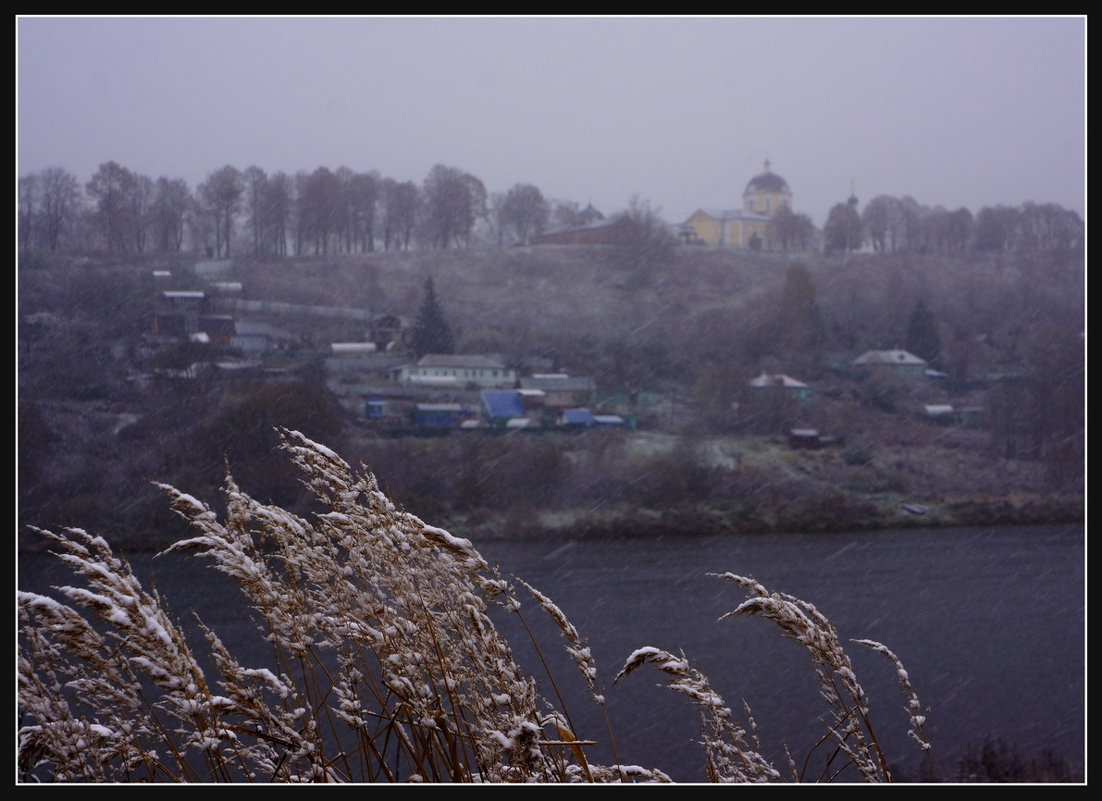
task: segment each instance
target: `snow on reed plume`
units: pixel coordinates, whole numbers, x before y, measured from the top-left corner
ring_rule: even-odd
[[[590,763],[584,750],[595,742],[579,738],[552,678],[556,707],[515,661],[510,644],[493,624],[490,606],[524,618],[512,586],[470,543],[395,507],[366,468],[356,473],[330,449],[284,429],[281,442],[326,510],[309,520],[252,499],[226,475],[224,522],[203,502],[168,485],[160,485],[194,532],[164,552],[194,550],[238,584],[273,655],[268,666],[243,666],[211,629],[198,622],[215,675],[209,679],[157,594],[147,592],[104,539],[75,528],[39,532],[87,587],[55,586],[74,606],[35,593],[19,592],[19,765],[21,780],[204,782],[669,782],[667,773],[635,765]],[[828,621],[802,601],[769,594],[752,580],[727,575],[755,593],[732,614],[764,612],[815,650],[820,679],[834,688],[828,699],[839,711],[831,732],[869,781],[890,779],[871,734],[862,694]],[[685,660],[653,647],[632,653],[616,681],[648,661],[672,677],[670,685],[699,705],[708,776],[716,781],[772,781],[781,777],[761,754],[751,717],[748,735],[703,675]],[[592,653],[564,614],[545,595],[523,584],[560,629],[594,701],[605,708]],[[928,748],[914,691],[905,683],[915,740]],[[885,647],[861,641],[888,654],[904,681],[902,665]],[[607,735],[616,753],[606,710]]]
[[[821,694],[828,705],[833,720],[821,744],[829,738],[869,782],[891,781],[886,760],[870,719],[866,693],[858,683],[850,659],[842,647],[834,625],[812,604],[784,593],[772,593],[751,577],[726,573],[713,575],[735,582],[751,593],[750,597],[734,610],[722,616],[720,620],[735,616],[760,614],[780,627],[784,636],[803,646],[809,654],[818,680]],[[921,732],[925,717],[918,714],[922,708],[900,660],[882,644],[870,640],[855,641],[884,653],[895,665],[906,695],[912,724]],[[911,736],[928,755],[931,744],[911,731]]]

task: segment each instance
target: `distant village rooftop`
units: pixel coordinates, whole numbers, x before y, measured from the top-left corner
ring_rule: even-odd
[[[763,373],[750,381],[750,386],[756,388],[761,388],[781,386],[788,388],[808,388],[808,385],[789,376],[782,374],[769,374]]]
[[[417,366],[435,368],[470,368],[493,369],[504,369],[504,364],[500,361],[491,357],[476,354],[472,355],[456,354],[426,354],[417,361]]]
[[[871,350],[854,359],[853,363],[858,365],[873,364],[898,364],[925,365],[926,361],[915,355],[905,350]]]

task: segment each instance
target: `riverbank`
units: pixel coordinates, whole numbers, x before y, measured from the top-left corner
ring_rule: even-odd
[[[944,432],[934,441],[920,425],[909,438],[867,446],[842,446],[811,451],[790,449],[785,442],[773,437],[689,437],[648,433],[623,439],[602,462],[609,469],[596,479],[586,471],[600,472],[582,458],[570,462],[575,486],[597,483],[602,488],[573,505],[559,500],[541,505],[522,498],[496,508],[482,507],[463,512],[437,507],[433,520],[458,534],[472,539],[539,537],[657,536],[675,534],[756,534],[977,526],[1072,524],[1085,520],[1085,497],[1074,479],[1060,483],[1044,461],[995,458],[968,432]],[[421,515],[417,501],[406,507]]]
[[[893,498],[826,498],[816,511],[758,504],[754,510],[696,505],[678,505],[663,510],[631,507],[549,511],[529,509],[523,518],[516,514],[482,514],[453,518],[445,526],[454,534],[478,541],[529,538],[583,539],[616,536],[647,537],[677,535],[691,535],[817,533],[852,531],[1062,524],[1077,524],[1084,520],[1082,499],[1056,498],[1037,496],[989,499],[953,498],[935,506],[899,503]],[[905,506],[916,507],[922,511],[908,511]]]
[[[809,450],[795,450],[776,437],[698,437],[649,432],[618,435],[416,438],[352,440],[340,453],[351,465],[366,464],[395,503],[430,523],[477,542],[485,540],[630,536],[806,533],[887,529],[1080,523],[1086,516],[1081,474],[1063,479],[1041,460],[1004,459],[992,455],[975,432],[939,432],[927,426],[895,427],[894,439]],[[84,507],[61,499],[50,515],[26,522],[43,527],[76,526],[95,531],[125,550],[156,551],[189,534],[158,489],[145,482],[123,508],[102,509],[98,520],[77,513]],[[233,473],[244,492],[308,516],[310,508],[273,494],[271,466],[261,476],[246,468]],[[178,487],[220,510],[220,494],[214,483],[181,483]],[[45,543],[21,525],[19,549],[41,550]],[[130,507],[145,509],[135,522],[126,522]],[[267,461],[281,468],[282,454],[272,453]],[[290,475],[282,483],[294,487],[298,482]]]

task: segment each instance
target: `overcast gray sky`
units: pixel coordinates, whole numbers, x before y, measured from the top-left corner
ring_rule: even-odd
[[[618,211],[636,194],[677,223],[699,208],[739,208],[744,186],[768,158],[794,191],[794,207],[821,226],[831,205],[849,196],[851,183],[863,204],[877,194],[910,195],[923,204],[977,210],[985,205],[1051,202],[1085,213],[1085,17],[811,18],[671,17],[647,18],[211,18],[19,17],[17,21],[17,162],[20,175],[50,166],[66,167],[85,182],[101,163],[112,160],[143,174],[185,179],[192,187],[222,165],[290,172],[342,166],[420,183],[435,163],[458,167],[481,178],[489,192],[503,192],[516,182],[533,183],[547,196]]]

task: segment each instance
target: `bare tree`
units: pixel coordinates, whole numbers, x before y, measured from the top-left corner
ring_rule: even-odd
[[[20,246],[56,250],[60,247],[66,231],[73,226],[80,211],[81,195],[80,184],[74,175],[59,167],[51,167],[20,178],[18,184],[18,239]]]
[[[235,218],[240,209],[241,200],[244,192],[244,183],[240,171],[231,166],[227,165],[210,174],[208,178],[198,189],[198,195],[213,223],[215,237],[214,252],[218,257],[231,255],[231,250]]]
[[[783,204],[773,214],[770,220],[771,237],[777,247],[783,250],[805,250],[812,246],[815,236],[815,226],[808,215],[794,213],[787,204]]]
[[[999,206],[981,208],[976,217],[973,248],[982,252],[1007,252],[1014,249],[1020,214],[1018,208]]]
[[[421,203],[419,188],[412,182],[398,182],[389,178],[384,180],[380,191],[383,207],[383,228],[384,250],[393,248],[399,250],[408,249],[411,243]]]
[[[18,225],[17,236],[19,247],[33,248],[36,244],[35,240],[37,232],[38,217],[39,185],[40,176],[35,173],[18,178]]]
[[[343,167],[337,170],[337,176],[340,183],[341,228],[344,248],[347,252],[373,252],[375,248],[375,241],[379,178],[376,172],[358,173]]]
[[[490,193],[487,205],[487,226],[491,237],[498,248],[503,248],[506,234],[506,227],[504,212],[506,194],[498,192]]]
[[[455,245],[469,246],[472,232],[477,221],[484,218],[487,212],[487,194],[484,186],[479,179],[457,168],[436,164],[424,181],[424,197],[425,237],[432,248],[445,248]]]
[[[131,211],[128,197],[134,183],[134,176],[129,170],[113,161],[100,165],[86,186],[86,190],[95,207],[94,221],[97,229],[107,250],[113,252],[121,252],[127,250],[127,235],[130,224],[128,217]]]
[[[129,232],[134,252],[141,253],[145,251],[149,233],[153,223],[153,210],[155,198],[155,182],[147,175],[133,174],[128,195],[129,215],[128,213]]]
[[[248,222],[252,237],[252,251],[255,256],[262,253],[265,240],[265,222],[263,202],[267,181],[267,175],[263,169],[255,165],[247,168],[242,174],[244,188],[245,204],[248,215]]]
[[[526,244],[529,236],[540,233],[547,224],[550,214],[549,205],[538,188],[529,184],[516,184],[505,194],[500,211],[501,222],[505,227],[512,231],[519,243]]]
[[[867,203],[862,214],[862,222],[868,235],[874,251],[881,253],[886,252],[889,248],[889,233],[893,225],[893,219],[897,214],[898,199],[885,195],[880,195],[875,197]],[[895,251],[895,242],[892,240],[890,249]]]
[[[180,251],[182,247],[187,215],[189,210],[191,195],[185,181],[181,179],[170,179],[160,176],[155,185],[155,194],[152,213],[152,227],[155,247],[162,251]]]
[[[676,242],[668,224],[661,218],[659,210],[637,196],[632,196],[627,210],[615,216],[612,223],[622,230],[617,249],[617,257],[622,266],[633,274],[633,279],[641,284],[649,283],[654,269],[668,260],[672,254]]]
[[[67,227],[72,225],[80,207],[81,196],[79,183],[76,177],[65,169],[58,167],[50,167],[41,172],[43,238],[44,244],[51,250],[58,250]]]
[[[864,235],[861,218],[857,211],[854,203],[839,203],[831,208],[823,228],[824,252],[828,254],[832,253],[857,251],[863,245]]]
[[[555,200],[552,205],[550,224],[555,227],[573,227],[579,224],[581,219],[580,216],[579,203],[572,201]]]
[[[293,201],[294,185],[292,180],[286,173],[278,172],[270,176],[264,187],[261,200],[261,210],[263,222],[262,230],[264,234],[263,251],[279,256],[287,256],[287,236],[293,214]]]
[[[341,203],[340,180],[333,171],[325,167],[319,167],[299,181],[299,192],[296,198],[296,213],[301,240],[312,244],[313,252],[317,255],[329,254],[331,237],[341,231]]]
[[[1019,250],[1026,251],[1047,251],[1073,248],[1082,243],[1084,232],[1084,225],[1078,214],[1051,203],[1039,204],[1028,202],[1020,207],[1016,243]]]

